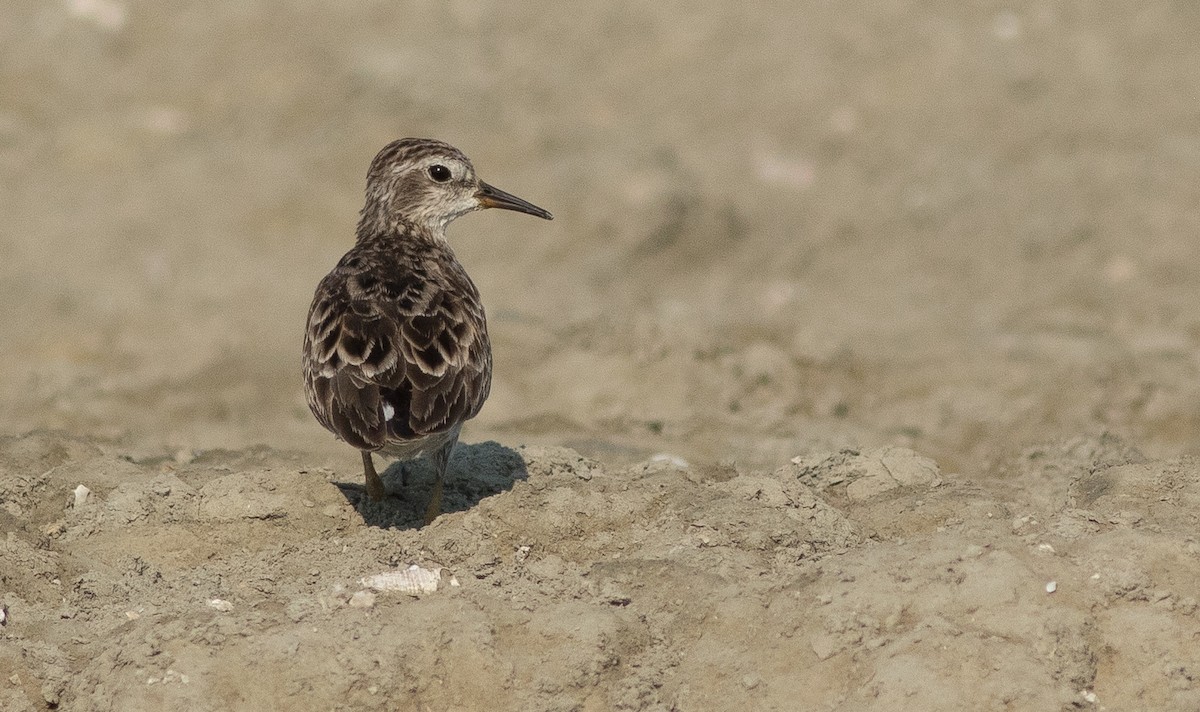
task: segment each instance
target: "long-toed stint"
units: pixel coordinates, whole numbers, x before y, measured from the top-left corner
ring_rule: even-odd
[[[447,243],[446,229],[451,220],[482,208],[504,208],[552,220],[550,212],[481,181],[466,155],[438,140],[407,138],[388,143],[374,158],[367,174],[366,199],[357,228],[357,242],[318,285],[309,313],[304,343],[304,377],[308,405],[320,424],[361,452],[367,493],[373,502],[385,498],[385,487],[374,466],[372,452],[408,461],[427,454],[437,477],[424,520],[429,524],[440,512],[445,469],[463,423],[477,414],[489,394],[493,360],[480,294]]]

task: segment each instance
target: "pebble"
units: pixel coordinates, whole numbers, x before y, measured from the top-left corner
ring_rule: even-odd
[[[1045,589],[1046,593],[1050,594],[1054,593],[1057,589],[1057,585],[1056,581],[1050,581],[1045,585]]]
[[[73,507],[76,509],[83,507],[86,503],[91,493],[91,490],[83,484],[79,484],[74,490],[74,496]]]
[[[215,610],[222,612],[228,612],[232,610],[233,605],[230,601],[217,598],[215,598],[208,601],[207,605]]]

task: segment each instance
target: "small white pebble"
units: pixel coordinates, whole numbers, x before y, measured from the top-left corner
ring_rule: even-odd
[[[76,509],[83,507],[86,503],[91,493],[90,489],[81,483],[74,490],[74,498],[73,507]]]
[[[1099,573],[1098,572],[1093,574],[1090,578],[1092,579],[1090,580],[1099,580],[1101,577]]]
[[[217,598],[215,598],[208,601],[207,605],[213,609],[222,612],[228,612],[232,610],[233,605],[230,601]]]
[[[1098,698],[1094,692],[1090,690],[1082,690],[1079,695],[1087,702],[1092,704],[1096,703]]]
[[[1043,543],[1038,545],[1038,550],[1044,552],[1050,553],[1052,554],[1056,552],[1053,546],[1047,543]]]
[[[1056,581],[1050,581],[1045,585],[1045,589],[1046,593],[1050,594],[1054,593],[1057,589],[1057,585]]]
[[[134,611],[127,611],[125,614],[128,620],[132,621],[137,620],[141,617],[139,613]]]
[[[7,624],[7,607],[0,603],[0,626],[3,626]]]

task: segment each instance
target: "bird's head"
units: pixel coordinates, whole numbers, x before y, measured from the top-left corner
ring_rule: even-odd
[[[485,208],[499,208],[519,211],[549,220],[553,218],[549,212],[526,201],[490,185],[479,179],[471,162],[461,151],[439,140],[406,138],[389,143],[374,158],[367,174],[367,198],[359,228],[380,228],[401,221],[426,228],[436,234],[441,234],[450,222],[466,213]]]

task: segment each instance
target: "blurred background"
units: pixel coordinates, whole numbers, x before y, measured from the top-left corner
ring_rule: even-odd
[[[368,162],[385,143],[400,136],[440,137],[466,151],[486,180],[555,212],[552,224],[498,211],[470,215],[450,228],[451,243],[484,294],[496,352],[494,395],[463,439],[566,444],[610,462],[669,452],[692,460],[770,466],[812,447],[908,445],[967,472],[1032,439],[1112,431],[1157,454],[1193,452],[1200,416],[1197,359],[1199,336],[1200,3],[1099,0],[959,3],[946,1],[701,3],[673,2],[127,2],[123,0],[6,0],[0,21],[0,433],[59,427],[145,455],[262,444],[309,452],[339,469],[353,469],[358,457],[318,426],[305,407],[298,373],[302,327],[314,286],[351,244]]]

